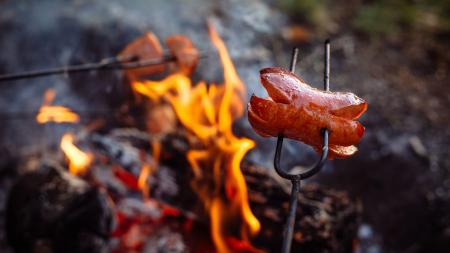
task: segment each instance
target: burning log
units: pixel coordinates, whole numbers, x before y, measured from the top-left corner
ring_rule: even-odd
[[[295,231],[292,248],[292,252],[352,252],[354,242],[356,235],[361,209],[360,205],[351,201],[345,193],[327,189],[315,184],[304,184],[299,197],[299,206],[297,210],[297,219],[295,225]],[[249,198],[252,209],[262,225],[262,230],[254,241],[255,245],[273,250],[279,248],[283,239],[282,229],[288,212],[289,194],[289,186],[283,185],[276,178],[277,176],[271,173],[267,169],[253,165],[245,164],[242,168],[249,190]]]
[[[361,206],[350,199],[346,193],[324,188],[315,184],[304,184],[299,199],[299,207],[297,211],[297,220],[295,224],[295,232],[292,248],[292,252],[352,252],[361,213]],[[255,215],[261,223],[261,231],[252,243],[258,247],[267,249],[271,252],[281,247],[283,226],[286,217],[289,200],[289,185],[284,185],[282,180],[268,169],[255,165],[244,163],[241,168],[247,184],[250,206]],[[180,169],[189,167],[188,163],[185,159],[181,159],[190,148],[186,138],[179,134],[166,135],[163,142],[165,146],[172,146],[170,154],[166,154],[166,159],[160,162],[169,166],[165,167],[170,170],[175,170],[179,180],[187,178]],[[188,210],[193,207],[184,206],[183,208]]]
[[[12,190],[8,207],[8,233],[12,246],[19,252],[26,252],[44,247],[52,250],[61,249],[65,252],[88,252],[83,250],[89,247],[89,252],[101,252],[106,246],[111,235],[112,211],[103,194],[85,182],[64,172],[57,166],[47,165],[34,172],[24,175]],[[188,237],[189,232],[184,229],[187,220],[194,222],[194,226],[207,228],[208,214],[204,212],[202,202],[194,193],[190,179],[192,173],[185,154],[192,148],[186,133],[180,130],[175,133],[164,135],[161,140],[164,147],[158,170],[149,179],[151,197],[157,201],[152,205],[137,199],[123,199],[115,208],[115,212],[122,213],[126,210],[134,210],[131,219],[138,219],[121,240],[127,239],[129,244],[133,242],[129,237],[135,234],[139,239],[141,252],[187,252],[193,248],[189,240],[208,240]],[[293,245],[293,252],[351,252],[360,215],[360,207],[349,199],[345,193],[329,190],[314,184],[307,184],[302,187],[297,214],[297,219]],[[261,232],[250,242],[257,247],[272,252],[280,248],[282,237],[282,231],[289,199],[288,186],[284,185],[266,168],[244,163],[241,167],[248,189],[250,207],[261,224]],[[87,135],[79,135],[78,142],[89,142],[98,149],[92,152],[101,152],[107,157],[138,176],[142,161],[134,154],[139,150],[143,149],[151,153],[151,148],[148,142],[148,134],[136,129],[117,129],[105,135],[94,133]],[[99,175],[99,171],[113,171],[112,165],[93,165],[90,171],[96,179],[115,176]],[[178,218],[167,218],[164,214],[164,206],[167,202],[177,213]],[[128,248],[124,246],[117,248],[115,253]],[[139,222],[144,222],[143,229],[139,230]],[[163,223],[147,222],[162,219]],[[145,228],[153,231],[145,233]],[[31,235],[23,231],[33,231]],[[120,194],[127,197],[126,192]],[[28,202],[23,199],[35,200]],[[114,187],[112,183],[109,188]]]
[[[34,252],[103,252],[107,249],[107,245],[113,222],[113,215],[109,201],[103,191],[98,188],[90,186],[84,181],[70,174],[57,165],[47,163],[35,171],[27,173],[21,177],[11,190],[7,206],[6,223],[7,235],[10,243],[17,253]]]
[[[325,188],[315,184],[305,184],[299,197],[299,205],[293,243],[292,248],[294,252],[352,252],[361,211],[361,206],[353,201],[344,193]],[[245,163],[241,167],[249,191],[249,202],[252,210],[261,223],[261,231],[252,241],[253,245],[271,251],[280,247],[282,240],[282,231],[287,212],[289,197],[289,185],[285,185],[276,175],[265,168],[251,164]],[[201,202],[193,193],[192,185],[189,180],[192,176],[185,154],[192,148],[185,131],[180,130],[162,137],[162,143],[164,150],[161,156],[161,167],[157,173],[151,181],[151,187],[152,197],[176,207],[181,211],[198,214],[196,220],[203,223],[208,219],[206,213],[202,212]],[[136,129],[127,129],[123,130],[117,129],[109,136],[103,136],[103,138],[120,138],[125,143],[142,148],[148,143],[146,134]],[[166,187],[170,184],[174,187]]]

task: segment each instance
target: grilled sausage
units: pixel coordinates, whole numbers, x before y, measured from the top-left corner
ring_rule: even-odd
[[[185,74],[190,74],[195,68],[198,62],[199,54],[198,50],[194,46],[191,40],[185,36],[181,35],[174,35],[166,38],[166,44],[170,51],[172,55],[176,57],[178,68]]]
[[[163,51],[159,41],[157,37],[152,33],[148,32],[143,35],[137,38],[131,42],[119,53],[119,57],[127,57],[131,56],[135,59],[139,60],[158,59],[163,57]],[[157,65],[148,66],[140,68],[130,69],[125,70],[125,73],[129,79],[137,79],[154,74],[163,72],[165,68],[163,64]]]
[[[344,158],[356,153],[357,148],[352,145],[359,143],[364,133],[364,128],[359,122],[355,121],[367,108],[367,103],[362,99],[351,93],[334,92],[322,91],[311,87],[295,74],[281,68],[265,68],[260,71],[261,82],[269,94],[269,98],[265,99],[253,95],[248,106],[248,115],[250,123],[257,133],[263,136],[277,136],[281,134],[285,137],[301,141],[312,146],[316,151],[321,152],[322,139],[321,129],[329,129],[329,160],[335,157]]]

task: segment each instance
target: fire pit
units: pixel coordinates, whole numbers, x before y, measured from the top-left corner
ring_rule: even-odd
[[[241,116],[244,108],[245,86],[238,76],[225,45],[211,24],[209,30],[210,38],[219,55],[223,68],[224,84],[207,84],[203,81],[193,84],[189,75],[195,66],[183,69],[184,64],[197,64],[181,62],[161,80],[137,80],[137,75],[163,71],[164,62],[125,71],[126,75],[125,84],[130,86],[133,93],[121,108],[125,108],[117,124],[105,126],[104,122],[82,127],[75,133],[68,131],[61,136],[60,150],[45,150],[29,159],[25,168],[26,172],[12,188],[7,205],[6,230],[11,246],[18,252],[42,251],[65,252],[102,252],[106,250],[114,252],[258,252],[275,251],[283,238],[281,231],[289,197],[284,188],[267,170],[242,162],[245,155],[256,144],[252,140],[234,135],[232,127],[233,121]],[[297,224],[303,228],[295,234],[294,248],[305,249],[321,252],[325,250],[351,250],[357,223],[358,210],[345,195],[319,189],[315,186],[307,186],[302,204],[301,217]],[[57,94],[52,90],[46,90],[41,108],[36,116],[36,121],[51,130],[57,124],[73,124],[80,121],[81,116],[70,108],[52,104]],[[139,49],[157,40],[151,33],[138,38],[123,51],[124,55],[135,52],[136,44]],[[184,37],[174,36],[166,41],[176,40],[192,47]],[[28,74],[9,78],[30,78]],[[145,125],[143,131],[135,127]],[[322,212],[327,216],[316,216]],[[35,168],[30,163],[39,164]]]
[[[404,0],[405,8],[397,9],[392,1],[316,2],[310,6],[304,1],[268,1],[252,0],[234,1],[179,0],[93,1],[0,1],[0,76],[36,70],[51,69],[44,74],[29,73],[27,80],[11,77],[0,84],[0,252],[280,252],[289,208],[291,186],[275,174],[273,169],[312,164],[319,159],[313,149],[285,138],[280,164],[274,164],[276,138],[262,138],[249,126],[245,106],[253,92],[258,98],[266,95],[259,82],[258,70],[268,67],[287,67],[291,48],[300,47],[297,73],[316,88],[321,88],[322,78],[323,40],[331,36],[331,91],[354,91],[370,104],[368,112],[360,120],[367,130],[357,153],[350,159],[327,161],[320,173],[302,183],[298,204],[294,226],[292,252],[447,252],[449,247],[450,182],[448,178],[449,156],[448,72],[449,56],[446,52],[449,31],[444,1],[423,4]],[[189,39],[197,50],[198,61],[195,67],[182,68],[166,38],[180,35]],[[157,59],[145,57],[130,58],[122,51],[140,36],[147,40],[160,39]],[[143,69],[148,75],[135,78],[129,74]],[[214,25],[216,37],[211,41],[208,23]],[[406,9],[408,20],[396,19]],[[390,35],[376,32],[395,31]]]
[[[230,56],[242,53],[231,39],[231,46],[224,42],[213,26],[202,20],[201,24],[190,24],[198,34],[192,38],[201,55],[198,68],[186,70],[173,62],[177,59],[164,57],[150,66],[128,69],[120,61],[119,70],[102,71],[110,62],[89,72],[75,73],[67,69],[63,75],[14,82],[14,93],[27,85],[34,100],[29,102],[34,110],[24,111],[15,103],[4,116],[32,124],[41,137],[30,135],[22,139],[7,138],[4,145],[14,145],[16,151],[1,164],[15,172],[4,176],[5,186],[0,189],[7,197],[4,226],[0,226],[1,244],[9,244],[11,252],[279,252],[283,238],[282,232],[288,211],[290,187],[269,169],[261,166],[272,158],[259,161],[257,157],[274,155],[264,150],[258,154],[246,155],[256,144],[247,124],[240,120],[244,112],[247,95],[252,92],[252,77],[247,75],[255,68],[245,68],[245,62],[255,60],[268,61],[270,53],[258,47],[246,55],[240,55],[240,65],[236,67]],[[361,210],[360,204],[351,200],[345,193],[323,188],[315,184],[305,184],[298,199],[299,204],[294,229],[292,251],[323,252],[351,252],[354,248]],[[76,27],[81,20],[58,16],[62,21],[62,27],[80,29],[81,38],[88,39],[75,45],[69,44],[67,50],[78,50],[76,54],[69,52],[62,65],[84,64],[119,54],[135,38],[146,32],[167,36],[172,35],[173,30],[155,22],[151,26],[125,33],[121,27],[117,35],[109,34],[93,35],[104,27],[114,30],[115,23],[100,24],[100,26]],[[10,73],[24,68],[50,66],[49,62],[41,65],[42,55],[29,52],[30,62],[5,58],[9,62],[0,64],[0,73]],[[235,24],[227,20],[228,13],[222,13],[211,20],[222,32]],[[166,69],[146,74],[147,78],[135,78],[136,73],[156,66]],[[265,32],[264,27],[247,20],[247,25],[253,29],[249,36]],[[88,6],[82,3],[67,6],[86,14]],[[5,133],[18,123],[11,121],[5,126]],[[268,11],[264,6],[253,3],[263,14]],[[13,6],[11,15],[17,15],[21,8]],[[110,15],[119,15],[111,4]],[[46,34],[37,29],[29,33]],[[33,11],[45,7],[31,6]],[[52,81],[52,88],[43,86]],[[243,65],[243,75],[237,74]],[[73,105],[61,101],[74,101]],[[96,8],[106,8],[101,3]],[[128,25],[135,21],[125,20]],[[250,37],[246,43],[252,44]],[[246,81],[240,80],[244,74]]]

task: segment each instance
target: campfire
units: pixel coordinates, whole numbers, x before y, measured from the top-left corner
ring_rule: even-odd
[[[283,237],[282,232],[289,201],[289,185],[284,184],[268,170],[245,161],[245,156],[255,145],[255,141],[238,135],[233,131],[234,123],[245,113],[246,87],[239,77],[223,41],[212,25],[208,28],[212,44],[219,56],[223,71],[223,83],[194,82],[191,76],[199,59],[200,53],[185,36],[178,35],[167,38],[166,43],[172,56],[165,63],[124,70],[124,85],[130,89],[129,99],[121,108],[117,125],[107,125],[100,118],[81,126],[83,115],[75,109],[53,104],[53,100],[58,94],[52,89],[45,91],[42,105],[35,120],[50,130],[57,124],[72,125],[71,129],[61,136],[59,148],[55,151],[45,150],[32,158],[37,162],[17,183],[11,192],[8,205],[8,236],[14,249],[18,252],[123,252],[278,252]],[[305,185],[301,199],[293,245],[293,251],[318,252],[347,252],[353,248],[358,208],[342,193],[321,189],[314,185]],[[166,58],[156,36],[148,32],[130,43],[119,55],[122,59],[130,53],[143,58]],[[34,228],[28,235],[22,232]],[[40,201],[24,201],[31,198]]]

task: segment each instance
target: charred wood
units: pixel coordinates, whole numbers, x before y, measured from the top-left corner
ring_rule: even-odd
[[[315,184],[303,184],[301,190],[293,243],[293,252],[352,252],[358,226],[361,215],[362,208],[359,202],[352,201],[346,193],[337,191]],[[266,168],[244,162],[241,167],[246,180],[251,208],[261,223],[262,230],[254,240],[254,245],[272,250],[280,248],[282,240],[282,233],[288,207],[290,188],[289,182],[283,180]],[[196,143],[190,139],[188,133],[182,130],[164,135],[161,139],[163,150],[161,157],[161,171],[157,173],[151,186],[151,191],[155,193],[154,197],[186,211],[198,214],[201,220],[206,219],[202,213],[202,205],[196,197],[191,185],[190,178],[192,177],[189,164],[185,158],[187,152]],[[170,181],[176,185],[178,190],[176,194],[165,189],[167,178],[165,174],[171,175]],[[129,139],[133,139],[133,145],[139,145],[135,136],[139,135],[129,133]],[[121,134],[122,139],[126,135]]]
[[[316,184],[303,184],[299,198],[299,206],[297,210],[292,252],[306,252],[310,253],[319,252],[353,252],[353,246],[361,213],[361,206],[353,201],[343,192],[338,192]],[[262,230],[254,242],[256,245],[271,249],[281,248],[283,228],[288,210],[289,197],[288,192],[283,186],[268,169],[244,163],[242,170],[246,179],[251,207],[253,211],[262,224]]]
[[[361,215],[362,209],[360,202],[352,201],[346,193],[337,191],[315,184],[303,184],[299,198],[299,205],[292,250],[296,252],[352,252]],[[247,163],[243,163],[241,168],[246,180],[251,208],[261,223],[262,230],[254,241],[254,245],[272,250],[280,248],[282,241],[282,233],[288,207],[290,189],[290,185],[266,168]],[[181,132],[165,135],[163,142],[167,148],[165,158],[161,162],[166,165],[166,169],[176,171],[172,174],[177,175],[179,181],[189,187],[189,183],[183,181],[189,181],[189,166],[185,158],[185,154],[190,148],[189,139]],[[189,201],[189,206],[182,204],[184,209],[191,210],[194,205]]]
[[[201,202],[192,187],[192,173],[185,153],[198,144],[184,131],[173,132],[159,136],[162,148],[157,170],[149,177],[150,195],[155,201],[155,211],[146,215],[148,205],[129,205],[140,201],[128,186],[119,181],[113,173],[115,165],[137,177],[144,160],[151,160],[152,147],[149,143],[149,135],[136,129],[115,129],[107,134],[92,133],[78,135],[78,141],[84,145],[92,147],[90,151],[105,157],[91,166],[85,181],[70,175],[57,166],[46,165],[33,172],[23,175],[11,192],[8,205],[8,236],[12,245],[17,252],[29,252],[34,250],[50,252],[101,252],[107,248],[107,237],[111,231],[112,215],[104,195],[101,190],[94,188],[100,184],[107,188],[110,194],[115,192],[122,201],[115,207],[119,210],[138,210],[139,215],[131,215],[130,217],[146,217],[151,220],[158,219],[164,206],[177,209],[180,218],[171,219],[171,225],[154,227],[154,231],[145,239],[144,252],[188,252],[192,244],[186,242],[186,231],[182,232],[175,228],[187,220],[191,220],[206,231],[208,227],[208,217]],[[332,190],[322,186],[311,184],[303,184],[300,196],[293,246],[293,252],[352,252],[361,210],[360,204],[351,200],[345,193]],[[283,229],[289,201],[289,186],[268,169],[244,162],[241,167],[246,180],[251,208],[261,223],[261,231],[252,241],[253,245],[271,252],[276,252],[281,246]],[[142,159],[142,152],[151,158]]]
[[[11,189],[7,205],[6,224],[7,236],[11,246],[19,253],[24,252],[105,252],[113,223],[113,214],[106,196],[100,189],[90,186],[82,180],[71,175],[55,164],[48,163],[43,165],[37,170],[24,174]]]

